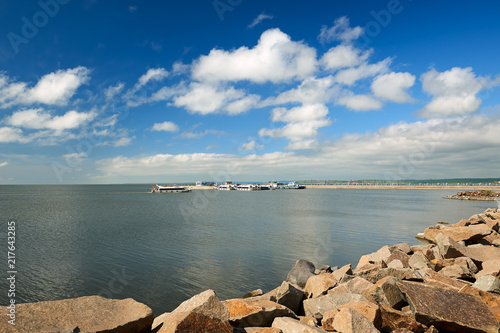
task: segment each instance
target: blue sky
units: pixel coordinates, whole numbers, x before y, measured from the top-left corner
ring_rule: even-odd
[[[304,2],[227,0],[160,2],[156,1],[40,0],[0,3],[0,183],[78,183],[177,182],[203,180],[338,179],[378,178],[387,180],[416,178],[493,177],[499,176],[500,118],[500,70],[497,59],[500,52],[499,3],[487,0],[476,4],[464,1],[313,1]]]

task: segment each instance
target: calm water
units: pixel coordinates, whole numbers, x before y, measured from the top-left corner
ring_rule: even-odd
[[[131,297],[152,307],[156,315],[171,310],[191,296],[209,288],[214,289],[221,299],[237,297],[257,287],[267,291],[280,284],[297,259],[308,259],[317,264],[342,265],[348,263],[356,264],[361,255],[375,251],[382,246],[403,242],[416,244],[415,235],[438,221],[454,222],[496,206],[496,202],[478,202],[447,200],[441,198],[456,191],[356,190],[313,189],[253,192],[195,191],[184,194],[150,194],[148,185],[69,185],[63,186],[0,186],[1,242],[6,243],[7,221],[14,220],[17,226],[17,302],[33,302],[97,294],[113,298]],[[0,291],[0,304],[7,305],[7,290]],[[4,282],[7,268],[5,258],[1,276]]]

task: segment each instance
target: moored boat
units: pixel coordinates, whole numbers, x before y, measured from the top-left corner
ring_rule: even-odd
[[[152,186],[152,190],[151,193],[183,193],[190,192],[191,190],[187,188],[181,186],[175,185],[159,185],[157,184],[156,186]]]

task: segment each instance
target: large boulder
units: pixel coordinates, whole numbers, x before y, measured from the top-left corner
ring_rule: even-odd
[[[313,263],[309,261],[305,260],[298,260],[295,264],[295,266],[291,269],[286,278],[286,281],[299,286],[300,288],[304,288],[310,276],[314,275],[315,267]]]
[[[376,302],[380,304],[382,303],[390,306],[395,309],[399,310],[407,304],[400,292],[396,284],[398,280],[391,276],[387,276],[379,281],[371,287],[370,292],[371,295]]]
[[[335,316],[331,325],[336,331],[344,333],[356,333],[360,332],[367,333],[377,333],[379,332],[375,327],[368,319],[352,308],[348,307],[340,308],[338,312]]]
[[[297,314],[300,306],[302,302],[304,296],[304,292],[299,288],[288,282],[284,281],[279,288],[276,297],[276,302],[287,307],[295,313]]]
[[[381,323],[380,328],[381,332],[424,332],[422,324],[418,323],[415,319],[411,313],[405,313],[401,311],[396,310],[385,304],[380,304],[381,316]]]
[[[420,283],[402,281],[397,283],[400,291],[404,294],[410,305],[416,320],[428,326],[432,325],[439,330],[444,330],[456,332],[477,332],[498,333],[500,326],[495,317],[485,304],[478,298],[472,295],[459,293],[455,291],[430,286]]]
[[[490,275],[486,275],[478,278],[473,285],[473,287],[487,292],[492,292],[498,294],[500,294],[500,279]]]
[[[351,264],[348,264],[332,272],[332,276],[336,279],[337,282],[341,281],[345,274],[346,275],[352,275],[352,273],[353,273]]]
[[[175,310],[164,317],[158,333],[178,333],[187,332],[220,333],[232,333],[232,328],[229,322],[229,312],[218,298],[213,290],[208,290],[199,294],[180,304]]]
[[[324,274],[314,275],[309,278],[305,286],[304,291],[307,298],[314,298],[326,294],[328,290],[329,290],[336,286],[337,281],[333,275],[329,273],[322,273]]]
[[[154,317],[152,311],[149,307],[130,298],[122,300],[109,299],[98,296],[88,296],[79,298],[31,303],[17,304],[15,310],[15,326],[8,323],[9,317],[4,315],[10,312],[7,307],[0,307],[3,314],[0,324],[0,332],[11,333],[44,332],[75,332],[140,333],[150,332]]]
[[[483,262],[482,265],[482,270],[480,271],[476,274],[476,278],[478,278],[482,276],[489,275],[496,277],[500,277],[500,259],[495,259],[497,260],[488,260]]]
[[[275,317],[288,317],[297,318],[294,312],[285,306],[274,302],[263,300],[252,300],[252,298],[245,299],[231,299],[223,302],[224,305],[229,311],[230,316],[229,321],[235,327],[270,327]]]

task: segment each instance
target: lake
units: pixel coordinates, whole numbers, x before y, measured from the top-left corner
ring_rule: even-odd
[[[438,221],[455,222],[491,207],[497,207],[497,202],[446,200],[441,197],[457,192],[441,190],[387,190],[329,189],[284,190],[253,192],[227,191],[196,191],[180,194],[150,194],[150,185],[24,185],[14,186],[2,185],[0,191],[1,240],[6,244],[7,221],[16,221],[16,249],[17,287],[16,299],[17,303],[52,300],[98,294],[110,298],[133,298],[150,306],[156,315],[172,310],[183,301],[207,289],[214,289],[221,299],[237,297],[258,288],[268,291],[279,285],[298,259],[307,259],[319,266],[323,264],[340,266],[349,263],[356,265],[360,256],[377,250],[382,246],[403,242],[418,244],[415,235]],[[6,290],[0,293],[0,304],[7,305],[8,299]],[[5,263],[1,279],[6,279],[7,261],[5,257]]]

